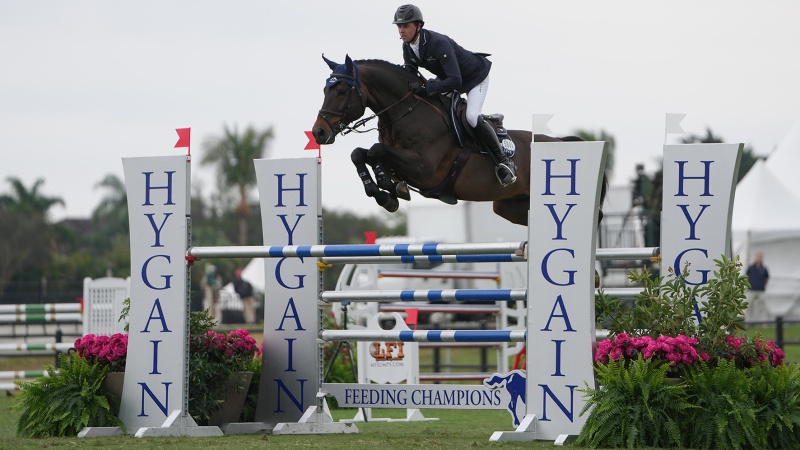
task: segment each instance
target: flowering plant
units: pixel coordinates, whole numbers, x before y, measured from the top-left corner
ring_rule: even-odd
[[[680,335],[675,337],[665,336],[659,336],[655,339],[649,336],[631,337],[624,333],[620,333],[612,338],[608,338],[598,343],[594,358],[595,364],[607,364],[611,361],[621,361],[627,364],[641,355],[643,360],[657,361],[661,360],[669,365],[668,375],[680,375],[683,370],[702,360],[707,362],[711,359],[709,354],[699,348],[699,339]],[[771,341],[762,338],[736,337],[730,335],[725,338],[726,350],[722,353],[721,358],[735,363],[737,368],[747,368],[762,364],[768,364],[774,367],[783,364],[785,355],[783,351]]]
[[[678,374],[684,369],[701,360],[708,361],[710,355],[697,349],[698,339],[680,335],[674,337],[666,336],[659,336],[655,339],[649,336],[631,337],[624,333],[620,333],[614,337],[606,339],[598,343],[594,359],[596,364],[608,364],[610,360],[627,362],[637,359],[641,355],[644,360],[663,361],[669,364],[668,374]]]
[[[741,337],[727,336],[725,340],[728,350],[724,356],[729,360],[735,363],[737,368],[747,368],[766,363],[774,367],[782,365],[784,361],[785,355],[783,350],[776,346],[773,342],[760,337]]]
[[[227,365],[234,371],[244,371],[249,370],[250,363],[258,351],[258,345],[245,329],[237,329],[225,334],[210,330],[203,334],[192,336],[190,343],[190,352],[202,355],[210,363],[223,363]]]
[[[79,356],[91,364],[96,362],[108,367],[108,372],[123,372],[125,368],[127,352],[128,339],[128,335],[119,333],[109,336],[89,334],[77,339],[74,344],[74,348]]]

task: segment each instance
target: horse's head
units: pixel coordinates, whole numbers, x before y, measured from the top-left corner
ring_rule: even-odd
[[[334,142],[335,136],[346,128],[350,123],[359,118],[364,114],[366,107],[361,91],[361,82],[358,72],[358,66],[347,56],[344,64],[338,64],[323,56],[324,60],[333,71],[326,81],[326,85],[324,89],[324,101],[317,118],[312,128],[312,132],[318,144],[329,144]]]

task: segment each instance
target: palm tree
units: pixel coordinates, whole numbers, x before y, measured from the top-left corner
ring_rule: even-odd
[[[127,230],[128,225],[127,192],[125,184],[118,176],[111,174],[107,174],[102,180],[95,184],[95,189],[102,188],[108,193],[103,197],[98,205],[94,210],[92,214],[93,219],[98,222],[102,221],[107,222],[114,228],[118,230]]]
[[[241,134],[235,126],[232,130],[225,125],[223,136],[209,139],[203,146],[205,153],[200,161],[202,165],[216,164],[221,185],[228,189],[237,189],[239,196],[239,204],[236,210],[239,220],[239,245],[247,245],[247,219],[249,215],[247,190],[256,185],[256,178],[253,160],[264,157],[269,142],[273,137],[273,132],[271,127],[264,130],[258,130],[249,125]]]
[[[12,177],[6,178],[12,187],[12,193],[0,195],[0,296],[14,276],[25,270],[42,276],[52,260],[52,255],[56,246],[53,240],[53,228],[48,222],[47,216],[51,207],[57,204],[64,205],[62,198],[42,195],[40,189],[44,183],[43,179],[36,180],[30,189],[26,188],[20,179]]]
[[[53,197],[45,196],[40,193],[40,189],[44,183],[43,179],[37,179],[32,186],[31,189],[27,189],[20,179],[13,177],[8,177],[7,181],[12,185],[12,195],[7,194],[0,196],[0,204],[8,208],[12,211],[23,214],[37,214],[46,219],[50,208],[58,204],[64,206],[64,201],[59,197]]]

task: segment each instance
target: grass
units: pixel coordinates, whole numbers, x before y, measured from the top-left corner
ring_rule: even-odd
[[[0,399],[0,450],[13,449],[56,449],[87,448],[110,449],[194,449],[202,447],[217,449],[240,449],[257,448],[284,449],[294,448],[343,449],[347,450],[380,448],[385,450],[414,448],[437,449],[470,448],[533,449],[548,449],[557,448],[550,442],[518,443],[489,443],[492,431],[513,430],[509,414],[504,411],[474,411],[428,410],[427,417],[439,417],[441,420],[411,423],[385,423],[374,422],[357,424],[359,434],[313,435],[250,435],[207,438],[137,438],[130,436],[107,438],[72,438],[22,439],[15,436],[16,424],[19,413],[11,411],[12,398],[4,396]],[[355,415],[356,409],[333,410],[334,419],[350,419]],[[381,416],[404,417],[405,410],[385,410]]]
[[[386,450],[415,448],[438,449],[466,448],[519,449],[542,449],[559,448],[548,442],[520,443],[492,443],[488,441],[492,432],[502,430],[513,431],[510,415],[505,411],[447,410],[423,410],[425,417],[436,417],[441,420],[411,423],[388,423],[374,422],[357,424],[359,434],[314,436],[297,435],[285,436],[262,435],[228,436],[217,438],[137,438],[129,436],[122,437],[81,439],[75,438],[27,439],[16,438],[16,425],[20,413],[10,410],[14,396],[0,396],[0,450],[13,449],[69,448],[136,449],[159,449],[167,447],[175,449],[194,449],[202,446],[215,449],[282,448],[357,449],[381,448]],[[36,357],[10,357],[0,358],[0,370],[40,370],[47,364],[54,364],[53,356]],[[477,349],[452,349],[450,357],[453,363],[464,364],[477,363],[479,358]],[[774,339],[775,333],[774,327],[754,326],[746,334],[754,335],[758,334],[768,339]],[[785,327],[784,338],[788,341],[800,341],[800,324],[792,324]],[[788,345],[784,347],[787,362],[800,362],[800,345]],[[372,413],[377,417],[405,417],[405,410],[376,410]],[[352,418],[356,412],[355,408],[332,411],[336,420]],[[432,359],[432,349],[423,349],[420,353],[421,364],[430,363]],[[487,358],[491,365],[495,360],[493,350]],[[260,341],[261,333],[251,333]],[[453,369],[467,371],[477,371],[474,369]]]

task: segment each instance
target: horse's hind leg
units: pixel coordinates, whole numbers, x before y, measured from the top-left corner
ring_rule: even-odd
[[[374,198],[378,204],[390,212],[395,212],[399,207],[399,203],[396,197],[389,193],[380,190],[373,179],[367,167],[367,156],[368,150],[360,147],[353,150],[351,154],[351,160],[356,167],[359,176],[362,181],[366,195]]]

